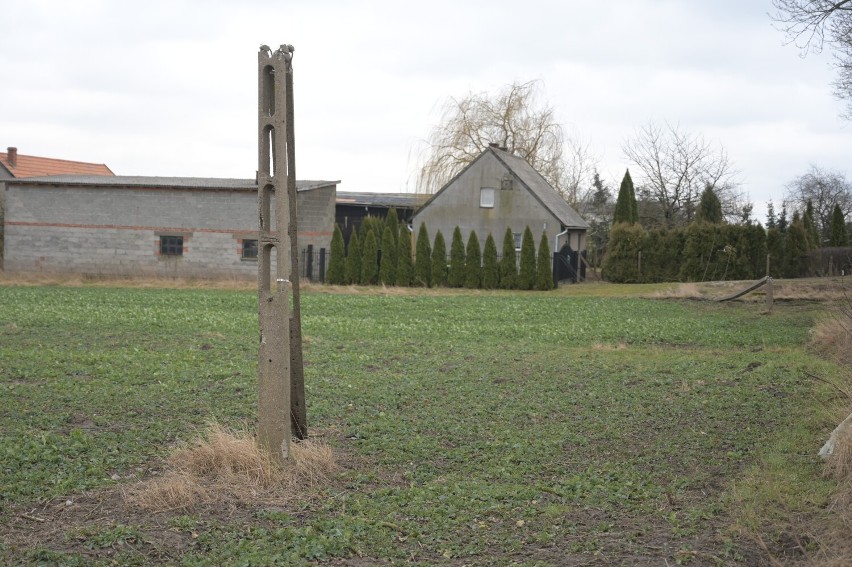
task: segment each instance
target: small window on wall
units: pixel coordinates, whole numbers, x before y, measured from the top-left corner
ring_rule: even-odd
[[[172,236],[162,235],[160,238],[160,255],[167,256],[183,256],[183,236]]]
[[[518,251],[521,249],[522,245],[522,233],[513,233],[515,250]]]
[[[242,253],[241,258],[245,260],[257,260],[258,256],[258,240],[254,239],[243,239],[242,242]]]
[[[480,208],[494,208],[495,202],[495,188],[481,188],[480,199]]]

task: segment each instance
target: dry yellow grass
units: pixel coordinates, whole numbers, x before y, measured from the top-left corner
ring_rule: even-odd
[[[159,511],[184,509],[217,501],[252,502],[272,500],[280,501],[300,497],[308,497],[315,488],[329,481],[337,467],[331,448],[319,441],[307,440],[291,445],[291,458],[285,467],[278,466],[258,445],[253,435],[247,431],[233,431],[216,424],[210,424],[202,437],[190,446],[177,449],[168,459],[166,471],[162,476],[141,482],[125,491],[125,498],[128,503],[150,511]]]

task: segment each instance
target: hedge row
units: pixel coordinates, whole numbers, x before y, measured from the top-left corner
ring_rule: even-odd
[[[510,228],[504,233],[502,255],[498,255],[495,240],[489,232],[483,248],[475,231],[471,232],[465,246],[459,226],[454,229],[448,256],[444,235],[438,230],[432,245],[425,224],[421,226],[416,239],[416,255],[412,254],[411,233],[405,225],[400,226],[395,212],[392,208],[386,220],[367,218],[359,231],[351,233],[348,249],[344,246],[343,234],[339,226],[335,226],[331,246],[327,280],[331,284],[377,284],[402,286],[445,287],[477,289],[532,289],[547,290],[553,288],[552,261],[546,234],[542,234],[537,257],[531,229],[525,227],[519,262],[514,245],[514,236]]]
[[[766,275],[767,247],[767,234],[761,225],[739,225],[696,223],[684,228],[646,230],[638,224],[619,223],[613,226],[602,270],[603,278],[612,282],[627,283],[677,281],[700,281],[757,279]],[[785,257],[784,247],[776,247],[770,262],[770,275],[790,277],[790,262]]]

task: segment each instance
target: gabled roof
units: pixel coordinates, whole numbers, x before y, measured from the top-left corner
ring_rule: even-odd
[[[423,210],[479,160],[490,152],[518,179],[540,203],[558,219],[564,227],[586,229],[591,227],[559,194],[544,178],[541,174],[526,161],[510,152],[495,147],[489,146],[477,157],[430,198],[418,211]]]
[[[74,161],[17,154],[14,167],[10,162],[8,153],[0,151],[0,163],[14,178],[24,178],[57,175],[79,175],[102,176],[113,176],[114,174],[106,165]]]
[[[17,185],[88,186],[96,187],[131,188],[142,189],[147,188],[172,189],[221,190],[256,191],[258,186],[254,179],[212,178],[180,177],[134,176],[65,175],[54,175],[56,176],[35,177],[20,179],[6,183]],[[297,191],[306,191],[339,184],[339,181],[308,180],[296,180]]]
[[[525,160],[507,151],[490,147],[489,149],[530,191],[547,209],[557,217],[564,226],[572,228],[590,228],[589,224],[580,216],[544,178],[544,177]]]

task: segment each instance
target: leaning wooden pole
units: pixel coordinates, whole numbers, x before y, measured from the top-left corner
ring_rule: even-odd
[[[293,79],[293,70],[291,64],[285,75],[287,168],[287,191],[290,203],[288,233],[290,244],[291,272],[290,278],[293,292],[293,307],[290,320],[290,404],[291,424],[293,432],[299,439],[304,439],[308,436],[306,410],[300,307],[300,273],[299,262],[297,214],[298,205],[297,200],[295,145]]]
[[[291,433],[290,424],[290,285],[289,276],[290,266],[289,227],[291,203],[285,183],[287,166],[286,132],[287,124],[285,76],[291,65],[293,47],[284,45],[273,53],[269,47],[261,46],[258,56],[258,167],[257,174],[259,225],[258,293],[260,342],[258,352],[258,437],[260,445],[278,462],[283,464],[289,457]]]

